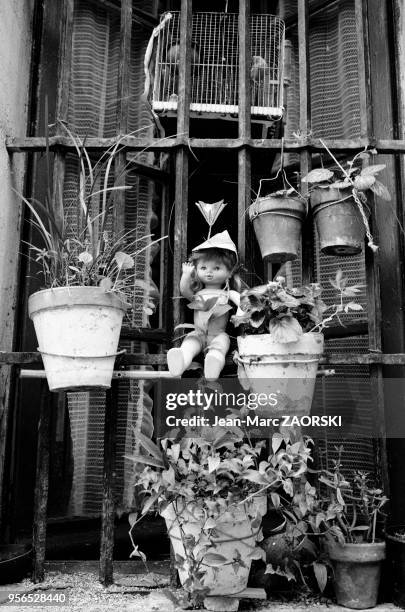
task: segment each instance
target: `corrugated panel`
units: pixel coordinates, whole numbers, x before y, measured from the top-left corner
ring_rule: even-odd
[[[69,99],[69,125],[72,130],[83,137],[88,136],[112,137],[116,135],[118,71],[120,40],[120,21],[118,13],[111,13],[100,6],[80,0],[76,0],[73,41],[72,82]],[[104,419],[105,403],[104,392],[95,391],[90,393],[69,393],[68,400],[74,462],[73,485],[69,509],[72,514],[90,515],[101,511]],[[132,496],[133,465],[124,462],[123,455],[134,451],[133,427],[151,435],[153,430],[151,413],[152,402],[147,392],[149,387],[141,383],[120,383],[117,420],[115,493],[118,500],[127,505]],[[134,22],[132,37],[129,112],[128,132],[147,126],[141,135],[152,135],[150,119],[146,107],[139,102],[143,86],[143,57],[149,34]],[[136,228],[133,238],[137,238],[151,233],[151,226],[155,224],[155,217],[152,211],[152,184],[129,173],[126,180],[133,188],[126,196],[125,230]],[[73,155],[67,155],[64,196],[73,235],[77,230],[78,224],[77,201],[77,161]],[[136,308],[130,320],[125,321],[137,327],[148,326],[148,315],[142,310],[148,299],[145,290],[137,286],[134,301]],[[151,252],[147,250],[136,262],[136,277],[146,281],[150,278]],[[152,11],[151,0],[145,0],[137,4],[146,11]],[[123,347],[130,351],[141,351],[142,347],[129,342]],[[147,152],[137,158],[151,163],[154,155]],[[95,213],[100,202],[94,200],[93,204]]]

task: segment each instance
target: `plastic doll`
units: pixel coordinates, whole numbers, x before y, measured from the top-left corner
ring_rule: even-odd
[[[182,343],[181,347],[170,349],[167,354],[168,369],[173,376],[180,376],[190,365],[194,357],[204,350],[206,353],[204,361],[204,374],[206,379],[217,380],[225,364],[225,360],[230,344],[229,336],[225,331],[229,318],[232,303],[239,307],[240,300],[238,278],[235,274],[235,268],[238,259],[236,246],[232,241],[227,230],[214,236],[193,249],[189,262],[183,264],[183,270],[180,282],[180,294],[191,302],[188,307],[194,310],[194,330],[186,336]]]

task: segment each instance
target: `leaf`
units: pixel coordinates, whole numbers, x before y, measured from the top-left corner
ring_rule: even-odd
[[[105,292],[110,291],[113,285],[112,281],[109,277],[105,277],[100,281],[99,286],[102,290],[107,291]]]
[[[385,201],[391,201],[391,196],[387,188],[380,181],[376,180],[374,184],[370,187],[370,190],[376,195]]]
[[[358,304],[354,302],[350,302],[345,306],[345,310],[346,314],[349,310],[358,311],[362,311],[363,309],[362,305]]]
[[[302,182],[317,183],[327,181],[331,179],[335,175],[330,170],[323,168],[318,168],[320,169],[315,169],[309,172],[306,176],[302,178]]]
[[[142,562],[146,562],[147,558],[145,554],[142,551],[138,550],[138,546],[135,546],[134,550],[131,552],[130,557],[131,558],[135,557],[139,557],[144,561]]]
[[[125,458],[135,463],[139,463],[159,468],[163,469],[165,467],[164,466],[163,462],[153,458],[154,457],[149,457],[142,455],[134,454],[136,455],[124,455],[124,459]]]
[[[281,433],[277,432],[273,434],[272,441],[272,450],[274,454],[278,451],[284,439],[283,435]]]
[[[204,525],[204,529],[206,530],[215,528],[217,525],[217,524],[216,520],[212,518],[208,518],[205,523]]]
[[[157,445],[145,435],[142,432],[138,431],[133,433],[138,439],[142,447],[151,455],[156,459],[162,462],[163,458],[162,453]]]
[[[297,320],[291,316],[286,316],[280,319],[276,318],[270,320],[269,329],[270,332],[274,341],[282,343],[296,342],[302,336],[303,332],[302,328]]]
[[[85,265],[89,265],[93,263],[93,256],[89,253],[86,250],[78,255],[78,260],[84,264]]]
[[[326,566],[322,563],[317,562],[313,562],[314,574],[320,591],[323,592],[326,586],[327,582],[327,570]]]
[[[341,488],[337,488],[336,491],[337,501],[343,506],[345,506],[345,502],[340,489]]]
[[[154,310],[150,308],[145,306],[144,308],[143,306],[143,312],[149,316],[154,314]]]
[[[148,498],[144,503],[143,507],[142,508],[142,515],[144,515],[148,512],[158,499],[159,495],[160,494],[156,493]]]
[[[361,176],[374,175],[383,170],[386,168],[386,164],[374,164],[376,165],[371,165],[367,166],[362,169],[360,174]]]
[[[247,557],[250,559],[255,560],[261,560],[266,561],[266,554],[263,548],[258,547],[248,553]]]
[[[204,564],[205,564],[211,567],[218,567],[223,566],[226,562],[227,564],[227,560],[224,556],[217,553],[208,553],[208,554],[204,556]]]
[[[272,503],[275,509],[278,509],[280,506],[280,496],[276,493],[272,492],[270,495]]]
[[[138,513],[133,512],[128,515],[128,521],[131,528],[135,525],[137,521]]]
[[[221,462],[221,460],[219,456],[213,457],[209,456],[211,457],[208,457],[208,469],[209,473],[211,473],[215,471],[217,469]]]
[[[129,269],[133,267],[134,265],[134,259],[129,255],[123,252],[119,251],[115,253],[114,259],[120,269]]]

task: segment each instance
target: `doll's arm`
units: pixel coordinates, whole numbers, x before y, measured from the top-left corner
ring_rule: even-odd
[[[194,269],[193,264],[187,263],[183,263],[182,268],[182,274],[179,287],[181,295],[190,301],[192,301],[194,297],[194,293],[191,288],[192,280]]]

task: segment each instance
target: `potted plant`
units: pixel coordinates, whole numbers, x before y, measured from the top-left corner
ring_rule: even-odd
[[[52,195],[50,188],[44,203],[22,199],[31,211],[32,223],[43,241],[43,245],[29,244],[31,258],[41,266],[43,289],[31,295],[28,304],[29,316],[33,321],[50,391],[96,387],[105,389],[110,386],[123,317],[130,305],[132,293],[137,282],[132,272],[137,255],[152,245],[149,235],[136,240],[132,231],[114,236],[111,231],[114,193],[130,188],[111,179],[114,159],[120,146],[119,138],[96,163],[92,163],[83,142],[62,123],[76,150],[79,166],[77,201],[83,223],[80,230],[72,230],[69,221],[73,212],[64,204],[62,195],[56,187]],[[79,211],[74,209],[75,219]]]
[[[402,608],[405,608],[405,525],[395,525],[393,526],[389,526],[386,531],[387,558],[390,564],[393,590],[393,602]]]
[[[180,580],[185,590],[195,599],[203,600],[209,610],[214,598],[237,594],[246,588],[252,559],[264,559],[264,551],[256,546],[262,538],[260,526],[262,518],[266,511],[268,495],[273,507],[280,506],[280,495],[293,496],[294,482],[300,482],[301,475],[306,471],[310,452],[306,441],[291,442],[287,437],[278,442],[276,449],[265,461],[262,457],[265,442],[251,443],[244,438],[242,430],[236,427],[200,427],[201,434],[199,438],[163,439],[158,446],[141,435],[140,441],[146,453],[132,457],[133,462],[147,465],[137,477],[137,482],[144,494],[144,501],[139,515],[130,517],[131,528],[130,535],[134,549],[131,555],[144,557],[132,539],[132,528],[154,505],[164,518],[173,547]]]
[[[388,190],[377,178],[378,173],[385,169],[385,164],[369,165],[361,168],[355,163],[362,159],[368,158],[374,151],[364,151],[355,155],[347,164],[347,168],[343,167],[330,151],[325,144],[321,141],[323,145],[337,165],[339,170],[335,171],[325,168],[314,169],[300,180],[309,184],[310,194],[310,202],[320,242],[321,251],[328,255],[348,256],[360,253],[366,234],[370,248],[376,250],[370,230],[368,220],[371,212],[367,202],[367,193],[371,191],[381,198],[387,201],[391,199]]]
[[[310,412],[318,364],[323,352],[324,340],[322,330],[335,318],[339,318],[339,314],[353,310],[361,310],[362,306],[352,300],[360,290],[359,286],[348,286],[342,271],[338,270],[335,279],[330,281],[339,294],[338,303],[328,307],[321,298],[322,288],[318,282],[299,288],[291,288],[287,286],[284,277],[278,276],[275,281],[243,291],[240,300],[240,307],[232,319],[234,326],[242,326],[242,335],[238,337],[238,352],[234,357],[239,366],[238,375],[242,384],[248,385],[258,393],[277,390],[279,399],[277,405],[272,407],[272,412],[290,413],[305,415]],[[283,396],[288,405],[281,401]]]
[[[374,486],[366,472],[355,470],[351,479],[342,474],[341,455],[342,450],[340,446],[338,459],[334,461],[333,470],[323,470],[319,476],[319,483],[325,487],[325,513],[322,520],[326,528],[325,540],[327,553],[334,566],[333,581],[338,604],[351,608],[360,609],[372,608],[376,605],[380,579],[381,563],[385,556],[385,542],[377,538],[377,519],[388,499],[381,489]]]
[[[249,218],[252,223],[260,249],[263,260],[282,263],[297,259],[300,245],[302,224],[307,212],[307,202],[295,188],[285,186],[284,188],[262,197],[258,196],[249,208]]]

